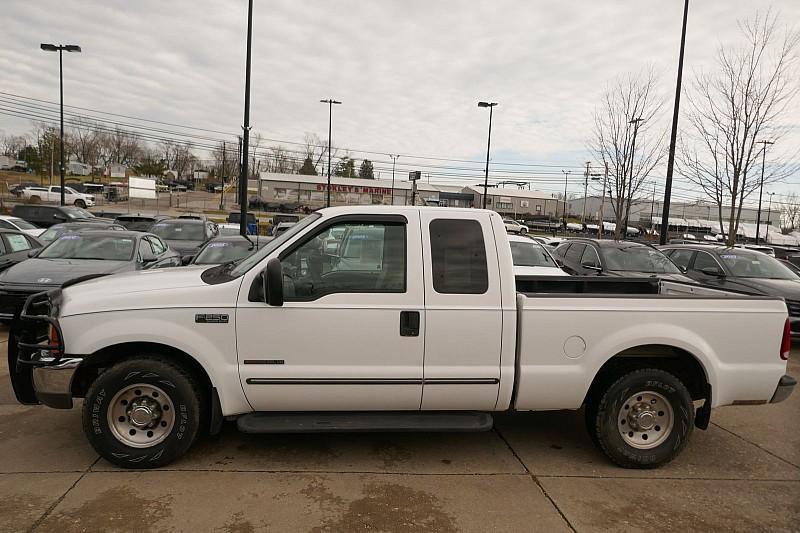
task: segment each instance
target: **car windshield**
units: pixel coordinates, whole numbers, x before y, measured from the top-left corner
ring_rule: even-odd
[[[781,262],[763,253],[739,249],[722,251],[718,255],[733,276],[745,278],[780,279],[787,279],[798,280],[800,277],[782,264]]]
[[[14,225],[18,228],[22,230],[26,230],[37,229],[34,225],[22,219],[18,218],[12,218],[7,221]]]
[[[534,267],[538,266],[547,267],[555,267],[555,264],[547,252],[543,249],[541,244],[531,240],[528,242],[518,242],[514,241],[510,242],[513,261],[514,266],[519,266]]]
[[[68,206],[61,208],[67,216],[71,219],[83,219],[94,218],[93,214],[81,208]]]
[[[608,270],[662,274],[681,274],[680,269],[665,256],[662,252],[646,246],[628,246],[626,247],[605,247],[601,248],[602,253]]]
[[[38,239],[46,243],[54,241],[56,239],[65,232],[64,228],[53,226],[41,234]]]
[[[129,236],[113,236],[93,234],[68,234],[62,236],[45,248],[37,257],[44,259],[84,259],[122,261],[132,260],[136,239]]]
[[[305,228],[315,222],[321,215],[315,213],[306,217],[270,241],[256,253],[252,254],[243,260],[231,271],[231,275],[235,277],[243,274],[283,244]]]
[[[153,225],[150,231],[163,239],[168,240],[201,241],[204,240],[204,224],[193,222],[179,222],[163,222]]]
[[[228,241],[214,241],[210,242],[200,251],[193,264],[202,264],[206,265],[215,264],[219,264],[237,260],[247,256],[256,249],[254,245],[243,239],[234,242]]]

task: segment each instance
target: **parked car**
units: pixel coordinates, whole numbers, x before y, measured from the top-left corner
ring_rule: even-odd
[[[43,245],[36,237],[18,230],[0,229],[0,270],[3,270],[28,259],[30,251],[43,247]]]
[[[0,215],[0,229],[15,230],[36,237],[42,234],[45,230],[42,228],[38,228],[29,222],[18,217],[4,215]]]
[[[108,220],[96,216],[82,208],[71,206],[38,205],[30,204],[16,204],[12,210],[12,216],[20,218],[41,228],[46,228],[56,224],[79,221],[90,222],[103,222]]]
[[[64,234],[22,264],[18,264],[0,272],[0,320],[11,320],[18,314],[26,299],[32,294],[57,288],[67,282],[86,276],[96,276],[138,270],[180,265],[180,257],[157,236],[139,232],[117,231],[85,231]]]
[[[158,221],[149,230],[166,241],[170,248],[178,252],[185,261],[196,255],[204,243],[218,235],[216,224],[202,220],[191,218],[176,218]]]
[[[532,238],[542,244],[546,246],[551,250],[555,248],[562,243],[567,241],[568,239],[561,238],[555,237],[550,237],[536,236]]]
[[[558,246],[554,254],[564,270],[571,275],[590,276],[656,277],[680,282],[695,283],[688,277],[660,251],[648,245],[635,242],[587,239],[573,239]]]
[[[508,233],[515,233],[523,235],[528,233],[529,230],[528,227],[510,218],[503,218],[503,222]]]
[[[101,222],[76,222],[59,224],[52,226],[43,232],[38,238],[42,242],[46,245],[67,233],[71,233],[87,231],[126,231],[126,228],[112,221],[105,221]]]
[[[515,276],[526,275],[561,276],[569,275],[557,265],[555,260],[542,244],[533,239],[522,236],[509,235],[508,239],[511,247],[513,265]]]
[[[23,340],[9,349],[9,373],[18,401],[69,409],[81,397],[85,436],[97,452],[114,465],[129,468],[159,468],[185,454],[200,433],[220,431],[223,420],[235,420],[240,431],[252,433],[389,430],[490,430],[495,412],[585,408],[586,427],[601,450],[616,464],[630,468],[658,467],[677,457],[696,428],[708,428],[713,407],[732,404],[779,402],[789,397],[797,381],[786,373],[790,349],[785,302],[778,298],[760,298],[656,279],[537,277],[526,281],[539,285],[534,293],[518,293],[506,229],[498,214],[476,209],[354,206],[318,210],[244,260],[209,268],[167,269],[157,275],[142,272],[83,281],[33,298],[15,333]],[[343,270],[338,256],[319,253],[330,231],[344,227],[344,242],[370,242],[370,246],[354,246]]]
[[[41,187],[37,186],[27,188],[22,190],[21,197],[34,203],[49,202],[60,202],[61,194],[61,186],[51,186]],[[94,195],[81,193],[70,187],[64,186],[65,203],[69,205],[73,205],[80,208],[90,207],[95,205],[95,199]]]
[[[227,222],[233,224],[239,224],[241,219],[241,213],[237,212],[231,212],[227,217]],[[258,220],[254,213],[248,212],[247,215],[247,224],[258,224]]]
[[[153,215],[131,214],[123,214],[115,217],[115,222],[132,231],[148,231],[157,222],[170,218],[169,216],[163,215]]]
[[[240,228],[239,224],[224,223],[222,224],[218,224],[217,227],[220,236],[229,236],[240,235]]]
[[[271,239],[255,235],[246,239],[239,234],[231,236],[221,236],[208,241],[192,259],[189,264],[192,265],[212,265],[226,263],[232,261],[238,260],[249,255],[258,249]]]
[[[783,262],[758,251],[720,246],[667,245],[661,248],[674,263],[686,270],[687,275],[704,285],[715,288],[752,294],[781,297],[785,299],[789,315],[792,336],[800,339],[800,276]]]

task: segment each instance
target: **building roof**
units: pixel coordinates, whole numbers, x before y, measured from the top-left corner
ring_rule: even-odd
[[[327,184],[327,176],[320,176],[264,172],[260,172],[259,179],[263,182],[269,182],[271,181],[282,182],[316,184]],[[347,185],[363,187],[371,187],[392,188],[392,180],[380,179],[372,179],[350,178],[331,176],[331,184],[336,185]],[[394,188],[401,190],[411,190],[412,184],[405,176],[397,177],[394,183]],[[439,189],[433,185],[424,182],[421,180],[417,182],[417,191],[438,192]]]

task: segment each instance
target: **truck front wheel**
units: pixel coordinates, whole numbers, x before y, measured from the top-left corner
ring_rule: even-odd
[[[654,468],[667,463],[677,456],[686,444],[694,426],[694,408],[690,393],[680,380],[668,372],[658,369],[649,368],[631,371],[623,375],[600,394],[599,400],[592,409],[587,409],[587,420],[592,439],[613,462],[625,468]]]
[[[85,209],[87,205],[85,201],[81,199],[76,199],[78,200],[75,200],[74,204],[76,207]]]
[[[169,360],[158,356],[147,356],[122,362],[101,373],[88,390],[83,407],[83,427],[88,440],[97,452],[108,461],[120,467],[140,469],[159,467],[168,464],[186,452],[194,441],[200,425],[201,391],[194,377]]]

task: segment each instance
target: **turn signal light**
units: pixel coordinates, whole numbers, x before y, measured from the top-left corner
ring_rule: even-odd
[[[49,345],[57,347],[60,343],[60,340],[57,328],[52,325],[49,326],[48,343]],[[56,347],[50,350],[51,356],[56,358],[61,357],[61,353]]]
[[[781,345],[780,350],[780,358],[783,360],[788,360],[790,355],[791,347],[791,334],[790,323],[788,318],[785,323]]]

